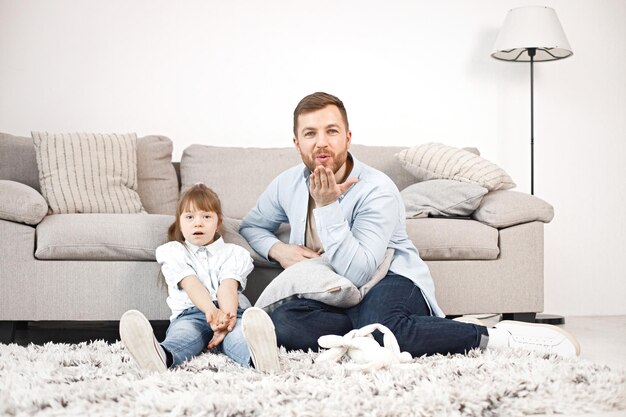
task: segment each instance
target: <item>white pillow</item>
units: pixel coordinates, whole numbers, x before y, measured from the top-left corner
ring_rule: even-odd
[[[381,263],[368,282],[359,289],[351,281],[335,272],[325,256],[299,262],[286,269],[270,282],[256,301],[255,306],[263,309],[269,313],[285,302],[297,298],[304,298],[319,301],[332,306],[343,308],[351,307],[359,303],[368,291],[382,279],[386,276],[395,252],[392,248],[387,250]]]
[[[63,134],[51,134],[39,132],[32,132],[36,154],[41,192],[47,202],[53,214],[66,213],[137,213],[144,212],[137,189],[136,134],[91,134],[85,133]]]
[[[410,186],[401,191],[406,210],[406,218],[417,218],[431,216],[454,217],[468,217],[477,209],[481,202],[483,197],[488,191],[486,188],[475,184],[443,179],[438,179],[417,183]]]
[[[435,179],[448,179],[477,184],[486,188],[490,191],[514,188],[515,184],[509,175],[498,166],[483,158],[469,151],[437,143],[429,143],[403,150],[396,155],[402,166],[420,181]]]

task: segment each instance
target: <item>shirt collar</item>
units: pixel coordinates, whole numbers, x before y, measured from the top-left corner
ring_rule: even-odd
[[[197,246],[193,244],[186,240],[185,239],[185,244],[192,253],[196,254],[201,251],[207,250],[209,254],[213,255],[221,248],[226,244],[223,239],[220,235],[215,241],[207,245],[203,246]]]

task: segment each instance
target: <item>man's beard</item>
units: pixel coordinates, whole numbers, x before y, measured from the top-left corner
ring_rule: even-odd
[[[331,151],[327,151],[321,152],[322,151],[314,153],[312,157],[308,158],[305,164],[309,169],[312,173],[316,167],[321,165],[330,168],[335,175],[339,170],[345,163],[347,159],[347,150],[342,158],[338,158],[338,155]],[[329,156],[329,161],[331,164],[330,166],[325,164],[317,163],[316,158],[319,154],[324,154]]]

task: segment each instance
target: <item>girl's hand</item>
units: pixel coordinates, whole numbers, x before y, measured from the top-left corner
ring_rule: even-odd
[[[220,322],[219,325],[214,328],[212,324],[211,326],[214,332],[213,337],[207,345],[208,349],[212,349],[218,346],[223,340],[226,336],[234,327],[236,323],[237,317],[234,313],[223,313],[224,321]]]
[[[214,331],[213,338],[209,341],[208,346],[207,344],[208,349],[212,349],[216,347],[224,340],[225,336],[229,333],[228,330],[217,330],[219,331]]]
[[[231,313],[226,313],[219,309],[215,308],[210,313],[206,315],[207,321],[213,331],[227,330],[230,331],[234,327],[234,323],[233,319],[236,320],[236,316]]]

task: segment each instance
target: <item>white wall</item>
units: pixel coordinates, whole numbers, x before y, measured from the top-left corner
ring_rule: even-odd
[[[491,48],[508,9],[538,2],[499,0],[380,1],[372,0],[314,1],[120,0],[0,0],[0,131],[27,136],[31,130],[123,132],[166,135],[173,139],[177,161],[185,147],[192,143],[266,147],[291,146],[291,113],[301,97],[318,89],[340,96],[348,107],[354,143],[411,145],[438,140],[453,146],[478,146],[485,157],[505,168],[518,183],[518,190],[529,191],[529,65],[496,61],[490,57]],[[575,53],[570,59],[535,65],[535,194],[555,205],[556,219],[546,226],[546,312],[574,315],[626,314],[626,217],[621,211],[626,204],[624,160],[626,149],[626,2],[622,0],[546,0],[542,4],[555,8]]]

